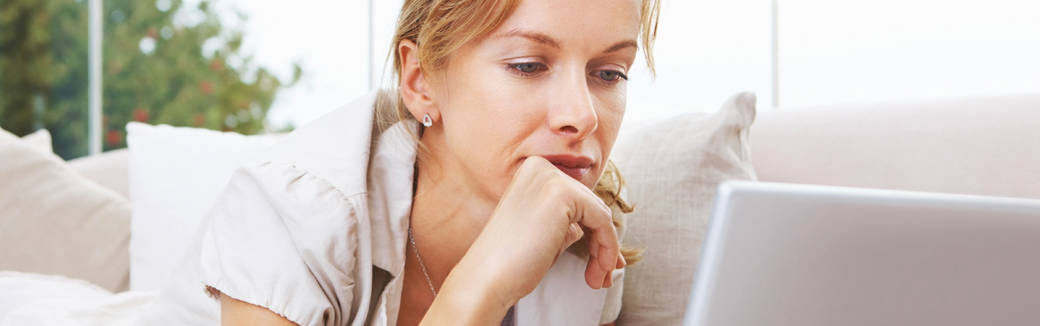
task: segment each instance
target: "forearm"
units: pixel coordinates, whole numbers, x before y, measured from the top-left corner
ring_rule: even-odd
[[[450,325],[498,325],[509,309],[515,303],[506,298],[493,287],[494,281],[487,279],[488,273],[480,273],[478,269],[470,269],[464,258],[449,275],[443,284],[437,296],[419,325],[427,326]]]

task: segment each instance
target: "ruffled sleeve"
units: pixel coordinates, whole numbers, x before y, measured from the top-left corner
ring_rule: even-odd
[[[211,213],[210,222],[203,230],[199,260],[202,283],[211,294],[220,293],[245,302],[264,307],[300,325],[341,325],[356,312],[358,304],[355,289],[359,266],[365,266],[358,259],[358,207],[364,203],[362,195],[346,196],[322,179],[289,165],[267,163],[237,170]]]

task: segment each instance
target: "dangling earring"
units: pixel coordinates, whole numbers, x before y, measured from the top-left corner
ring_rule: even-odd
[[[424,116],[422,122],[423,126],[426,127],[431,127],[433,124],[432,120],[429,114],[424,114]]]

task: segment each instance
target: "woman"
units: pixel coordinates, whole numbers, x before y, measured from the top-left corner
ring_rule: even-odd
[[[635,252],[621,250],[616,224],[620,214],[607,206],[624,207],[615,197],[620,179],[607,160],[625,111],[627,75],[641,42],[647,58],[656,30],[657,2],[649,0],[456,0],[405,0],[393,48],[397,93],[363,99],[289,135],[263,162],[241,168],[233,178],[205,228],[199,256],[202,280],[210,294],[219,298],[222,325],[348,324],[353,325],[511,325],[518,321],[540,324],[612,324],[620,308],[620,271]]]

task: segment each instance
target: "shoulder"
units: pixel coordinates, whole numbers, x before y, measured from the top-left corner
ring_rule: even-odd
[[[233,174],[214,211],[215,219],[231,219],[236,218],[257,219],[242,213],[250,211],[262,211],[294,224],[285,226],[297,228],[314,224],[319,228],[323,226],[331,228],[356,223],[360,211],[364,209],[365,192],[344,191],[325,177],[291,163],[265,161],[240,167]]]
[[[264,162],[239,168],[232,176],[222,196],[211,211],[208,224],[203,231],[199,256],[201,279],[204,285],[231,298],[266,308],[299,324],[309,324],[328,318],[342,318],[349,314],[357,294],[355,285],[360,279],[361,267],[370,264],[362,252],[360,234],[364,194],[346,195],[323,178],[287,163]]]
[[[378,94],[374,92],[356,99],[349,103],[324,115],[317,119],[296,129],[261,154],[254,164],[272,164],[276,166],[288,166],[322,179],[345,194],[350,195],[364,192],[368,164],[372,147],[372,141],[375,130],[374,125],[374,105]]]
[[[199,271],[204,285],[231,298],[268,309],[296,323],[307,324],[325,320],[338,324],[353,313],[358,299],[364,298],[371,264],[366,184],[372,129],[372,96],[365,96],[294,131],[252,161],[237,168],[211,210],[201,234],[199,257]]]

